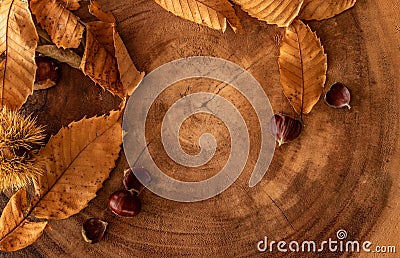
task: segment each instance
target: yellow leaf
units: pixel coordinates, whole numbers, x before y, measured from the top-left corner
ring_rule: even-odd
[[[155,0],[155,2],[165,9],[169,11],[177,16],[199,24],[205,25],[211,28],[224,32],[226,29],[227,20],[235,32],[242,32],[242,27],[239,19],[236,15],[235,11],[231,5],[228,0]]]
[[[290,25],[292,21],[296,18],[300,11],[300,9],[303,3],[303,0],[232,0],[236,3],[245,11],[251,16],[263,21],[267,22],[269,24],[275,24],[281,27],[286,27]]]
[[[81,0],[58,0],[69,10],[76,10],[80,8],[80,6],[79,1]]]
[[[18,250],[23,248],[31,244],[37,240],[42,234],[44,229],[47,224],[47,221],[41,222],[34,222],[27,220],[24,216],[23,211],[28,207],[26,196],[26,189],[22,188],[16,193],[12,196],[7,204],[4,209],[0,219],[0,250],[9,252]]]
[[[39,190],[40,196],[33,204],[32,210],[30,214],[38,218],[55,219],[65,219],[77,213],[87,206],[89,201],[96,196],[96,192],[100,189],[114,167],[119,154],[122,142],[122,133],[120,117],[122,111],[112,111],[109,116],[104,116],[86,119],[71,123],[68,127],[62,129],[54,136],[49,141],[45,147],[41,149],[39,155],[43,158],[46,165],[45,170],[45,174],[39,178]]]
[[[288,99],[295,110],[299,114],[306,114],[310,112],[313,107],[318,101],[322,93],[326,78],[327,64],[327,59],[322,46],[316,34],[312,32],[310,28],[304,24],[299,20],[295,20],[292,25],[285,29],[285,33],[281,44],[279,60],[280,80],[285,95]]]
[[[0,107],[5,106],[11,109],[19,109],[33,91],[33,87],[35,75],[36,67],[34,59],[38,38],[32,18],[29,9],[27,0],[5,0],[0,2],[0,54],[5,53],[5,58],[0,64]]]
[[[69,11],[62,3],[57,0],[31,0],[30,5],[32,12],[43,29],[45,29],[50,36],[53,42],[57,47],[70,48],[77,48],[81,41],[82,35],[84,30],[84,26],[78,22],[78,18]]]
[[[304,2],[301,10],[299,16],[300,19],[311,20],[321,20],[325,19],[330,18],[352,7],[353,7],[357,0],[304,0]]]

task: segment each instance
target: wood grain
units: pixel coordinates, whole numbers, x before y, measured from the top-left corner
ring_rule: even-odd
[[[332,19],[307,23],[319,36],[328,56],[327,86],[339,80],[349,86],[353,97],[351,110],[333,110],[320,101],[309,115],[304,116],[305,130],[299,139],[276,150],[272,163],[264,179],[254,189],[247,186],[252,166],[251,159],[235,184],[222,194],[203,202],[182,204],[166,200],[147,191],[142,194],[143,212],[133,219],[116,218],[107,208],[107,197],[122,186],[123,169],[128,166],[123,158],[96,197],[83,212],[66,220],[50,222],[51,228],[35,244],[23,250],[10,254],[0,253],[5,257],[169,257],[177,256],[226,257],[330,257],[351,256],[344,253],[258,253],[255,244],[266,236],[272,240],[319,240],[336,239],[336,233],[340,228],[347,231],[349,240],[370,240],[379,245],[398,244],[399,228],[395,226],[399,218],[399,120],[400,76],[398,72],[400,36],[400,0],[358,1],[354,8]],[[276,112],[294,113],[280,89],[277,59],[280,50],[278,44],[282,30],[251,18],[242,11],[237,10],[245,31],[244,35],[236,35],[229,29],[224,34],[171,16],[153,1],[101,1],[106,8],[114,13],[119,24],[119,31],[138,69],[147,73],[169,61],[193,55],[211,55],[232,61],[247,69],[262,85]],[[63,87],[57,86],[43,93],[37,91],[27,104],[53,132],[71,120],[78,120],[85,114],[104,112],[119,103],[106,93],[102,100],[93,97],[96,87],[88,84],[78,85],[77,72],[73,72],[74,76],[65,77]],[[103,241],[93,246],[83,242],[80,232],[83,221],[91,217],[98,217],[108,222],[109,226]],[[73,88],[91,100],[84,99],[80,104]],[[226,96],[236,93],[228,87],[220,92]],[[249,139],[256,141],[259,134],[252,132]],[[258,148],[252,147],[250,152],[255,155]],[[156,145],[152,151],[162,152]],[[163,98],[158,108],[163,109]],[[248,120],[255,119],[249,112]],[[211,92],[218,87],[210,85]],[[223,140],[220,145],[229,147]],[[62,100],[62,106],[55,99]],[[79,108],[72,105],[79,102]]]

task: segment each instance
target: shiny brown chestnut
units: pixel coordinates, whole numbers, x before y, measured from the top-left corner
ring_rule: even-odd
[[[55,60],[51,58],[44,56],[36,56],[35,60],[37,67],[35,81],[35,88],[36,90],[45,89],[49,88],[57,84],[60,78],[60,70]]]
[[[109,201],[108,205],[111,211],[115,214],[122,217],[133,217],[138,214],[141,210],[141,202],[139,198],[136,194],[134,194],[127,190],[119,190],[115,192],[109,197]]]
[[[325,102],[326,102],[328,106],[335,108],[341,108],[346,107],[351,108],[349,104],[351,99],[351,95],[349,90],[348,89],[343,83],[338,82],[333,84],[329,90],[325,95]]]
[[[82,235],[85,241],[92,244],[99,242],[103,237],[107,227],[108,223],[103,221],[96,218],[90,218],[83,223],[82,230]]]
[[[132,190],[139,193],[143,190],[144,186],[142,184],[146,185],[150,183],[152,179],[151,178],[150,173],[144,168],[133,168],[133,170],[129,169],[125,170],[124,173],[123,184],[126,190]],[[143,184],[139,181],[138,178],[140,178],[143,183]]]
[[[278,143],[279,147],[280,146],[285,143],[295,140],[301,133],[303,127],[302,122],[294,118],[281,114],[276,114],[271,118],[270,125],[270,131],[271,133],[275,138]]]

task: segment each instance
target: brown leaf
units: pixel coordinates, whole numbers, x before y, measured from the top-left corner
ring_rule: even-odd
[[[140,73],[135,66],[123,42],[118,33],[114,29],[114,37],[115,57],[116,57],[121,81],[123,85],[124,92],[128,95],[131,95],[136,87],[137,87],[143,78],[145,73]]]
[[[112,111],[109,116],[104,116],[86,119],[71,123],[68,127],[61,129],[56,135],[51,138],[46,146],[42,148],[39,154],[46,163],[45,174],[39,179],[40,191],[39,189],[40,196],[33,205],[31,214],[37,218],[56,219],[65,219],[77,213],[88,205],[88,202],[96,196],[96,192],[101,188],[103,183],[109,176],[109,174],[114,167],[119,154],[122,142],[122,133],[120,117],[122,111]]]
[[[104,22],[112,23],[116,23],[115,17],[114,17],[112,13],[108,13],[103,11],[100,5],[97,1],[93,0],[91,0],[89,6],[89,12],[100,20]]]
[[[100,5],[95,1],[91,1],[89,8],[92,14],[100,19],[104,19],[104,21],[87,22],[87,33],[85,50],[80,67],[86,76],[87,75],[95,82],[105,89],[118,96],[123,99],[128,95],[130,95],[143,78],[144,74],[139,72],[136,68],[125,46],[116,29],[116,25],[106,21],[116,21],[111,13],[106,13],[102,11]]]
[[[38,38],[32,18],[29,9],[27,0],[5,0],[0,3],[0,54],[5,53],[5,58],[0,64],[0,107],[4,105],[10,109],[19,109],[33,91],[33,87],[36,68],[34,59]]]
[[[310,28],[304,24],[299,20],[295,20],[292,25],[285,29],[285,32],[280,49],[279,63],[280,75],[280,81],[285,95],[288,99],[295,110],[299,114],[306,114],[310,112],[313,107],[318,101],[322,93],[326,78],[327,64],[327,59],[322,46],[316,34],[312,32]]]
[[[251,16],[263,21],[267,22],[269,24],[275,24],[281,27],[286,27],[290,25],[292,21],[296,18],[300,11],[300,9],[303,3],[303,0],[232,0],[237,4],[245,11]]]
[[[231,5],[228,0],[159,0],[155,0],[155,2],[165,9],[176,15],[180,17],[209,27],[224,32],[226,29],[226,22],[227,20],[235,32],[242,32],[242,27],[239,19],[236,15],[235,11]]]
[[[58,46],[52,45],[42,45],[37,47],[36,51],[44,55],[52,58],[57,60],[57,61],[66,63],[72,67],[78,69],[80,69],[81,57],[73,51],[69,49],[64,49],[56,47]]]
[[[301,10],[299,16],[300,19],[311,20],[321,20],[330,18],[354,6],[357,0],[304,0],[304,2]]]
[[[57,47],[70,48],[77,48],[81,41],[82,35],[84,30],[84,26],[78,22],[78,18],[74,15],[58,0],[31,0],[30,5],[32,12],[43,29],[45,29],[50,36],[53,42]]]
[[[79,1],[81,0],[58,0],[69,10],[78,10],[80,7]]]
[[[115,24],[102,21],[96,21],[92,22],[88,22],[87,25],[87,29],[91,34],[92,32],[93,36],[100,45],[105,48],[107,52],[108,52],[113,56],[115,56],[115,51],[114,47],[113,38],[114,25]]]
[[[3,239],[5,235],[6,235],[16,227],[24,218],[23,211],[25,211],[28,206],[26,194],[26,188],[21,188],[12,196],[4,209],[0,218],[0,239]]]
[[[26,188],[22,188],[12,196],[4,209],[0,219],[0,250],[9,252],[18,250],[27,246],[31,244],[37,240],[42,234],[44,229],[47,224],[47,221],[41,222],[31,222],[25,218],[23,212],[28,206],[26,195]]]
[[[84,53],[80,67],[85,75],[88,75],[92,80],[103,88],[120,97],[121,98],[125,98],[122,82],[120,80],[117,61],[114,55],[115,51],[113,47],[113,36],[112,29],[113,25],[109,23],[105,23],[101,21],[87,23],[86,44]],[[96,37],[96,32],[102,27],[103,31],[112,31],[100,37]],[[102,41],[105,44],[101,44]]]

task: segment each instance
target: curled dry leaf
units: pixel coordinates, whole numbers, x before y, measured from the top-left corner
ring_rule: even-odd
[[[178,16],[187,20],[203,25],[205,25],[213,29],[219,30],[223,32],[226,30],[227,24],[227,20],[235,32],[242,32],[242,27],[239,19],[236,15],[235,11],[231,5],[228,0],[159,0],[155,0],[155,2],[165,9]]]
[[[120,98],[124,98],[125,96],[122,83],[119,77],[118,66],[117,61],[114,55],[115,51],[113,48],[113,24],[107,23],[100,21],[86,23],[87,25],[86,42],[85,49],[80,66],[84,74],[89,76],[92,80],[103,88],[120,97]],[[99,37],[96,37],[98,30],[108,31],[110,32]]]
[[[288,99],[296,112],[299,114],[306,114],[310,112],[313,107],[318,101],[322,93],[326,78],[327,64],[327,59],[322,46],[316,34],[312,32],[310,28],[297,19],[292,24],[292,25],[285,29],[284,37],[281,44],[279,60],[280,80],[285,95]]]
[[[80,6],[79,1],[81,0],[58,0],[69,10],[76,10],[80,8]]]
[[[0,2],[0,54],[5,53],[5,58],[0,63],[0,107],[5,106],[11,109],[19,109],[33,91],[36,67],[34,59],[35,55],[35,50],[38,41],[38,37],[29,9],[27,0],[5,0]]]
[[[53,42],[57,47],[70,48],[77,48],[80,44],[84,29],[83,25],[79,23],[78,18],[74,15],[58,0],[31,0],[30,5],[32,12],[35,15],[36,19],[43,29],[45,29],[50,36]]]
[[[24,217],[23,211],[27,209],[28,205],[26,195],[26,188],[22,188],[12,196],[7,204],[4,209],[0,218],[0,250],[9,252],[18,250],[27,246],[31,244],[37,240],[41,235],[47,224],[47,221],[40,222],[36,222],[30,221]]]
[[[57,60],[57,61],[66,63],[72,67],[78,69],[80,69],[80,65],[82,58],[77,54],[73,51],[69,49],[64,49],[56,47],[58,46],[52,45],[42,45],[37,47],[36,51],[44,55],[52,58]]]
[[[304,2],[299,15],[299,19],[312,20],[321,20],[329,18],[341,13],[346,10],[354,6],[357,0],[304,0]]]
[[[123,42],[118,33],[114,29],[114,38],[115,56],[117,60],[117,63],[121,81],[123,85],[123,92],[126,94],[131,95],[136,87],[137,87],[143,78],[145,73],[140,73],[135,66]]]
[[[101,188],[103,183],[109,176],[109,174],[114,167],[119,154],[122,141],[122,133],[120,117],[121,111],[114,111],[108,116],[104,116],[86,119],[71,123],[68,127],[61,129],[56,135],[51,138],[46,146],[42,148],[39,154],[44,160],[46,165],[44,175],[38,179],[40,188],[38,190],[40,197],[34,202],[30,214],[38,218],[53,219],[65,219],[77,213],[87,206],[88,202],[96,196],[96,192]]]
[[[91,0],[89,6],[89,12],[100,20],[104,22],[112,23],[116,23],[115,17],[114,17],[112,13],[103,11],[100,4],[96,1],[95,0]]]
[[[267,22],[269,24],[275,24],[281,27],[285,27],[289,26],[292,22],[298,15],[304,0],[248,0],[232,0],[237,4],[245,11],[251,16],[263,21]]]
[[[130,95],[145,75],[137,70],[125,46],[116,29],[115,24],[107,21],[115,20],[112,14],[103,12],[97,2],[92,1],[89,8],[92,14],[99,18],[105,19],[106,21],[96,21],[87,23],[87,30],[85,50],[80,67],[84,73],[90,77],[95,82],[105,89],[122,98],[125,98],[127,94]]]

